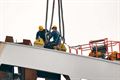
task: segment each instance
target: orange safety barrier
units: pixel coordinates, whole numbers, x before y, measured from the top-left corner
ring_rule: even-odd
[[[74,49],[75,50],[77,55],[79,54],[79,55],[83,55],[84,53],[84,51],[88,51],[91,50],[92,52],[92,48],[95,47],[96,47],[96,53],[99,45],[104,45],[106,47],[106,51],[105,55],[107,56],[114,51],[113,47],[116,46],[118,47],[117,53],[118,51],[120,53],[120,41],[108,41],[108,38],[103,38],[105,39],[93,40],[89,41],[89,43],[88,44],[84,44],[75,46],[69,46],[69,53],[72,53],[72,49]],[[116,55],[119,57],[120,57],[120,54]],[[80,49],[80,53],[79,52]]]

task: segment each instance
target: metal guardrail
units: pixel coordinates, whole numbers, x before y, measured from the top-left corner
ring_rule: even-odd
[[[109,41],[108,38],[104,38],[106,39],[95,40],[91,40],[88,44],[84,44],[75,46],[69,46],[69,52],[72,53],[71,49],[72,50],[73,48],[76,52],[76,54],[83,55],[84,53],[84,51],[91,51],[93,47],[97,47],[95,48],[98,49],[96,48],[100,45],[102,45],[106,46],[107,49],[106,54],[107,55],[108,55],[115,50],[112,48],[115,46],[119,47],[118,48],[117,52],[120,53],[120,41]],[[80,54],[79,51],[78,50],[80,50]],[[96,50],[96,51],[97,51],[98,50]]]

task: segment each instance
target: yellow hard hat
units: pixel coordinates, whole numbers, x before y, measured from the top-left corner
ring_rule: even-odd
[[[43,26],[39,26],[39,30],[42,31],[43,31],[44,27],[43,29]]]

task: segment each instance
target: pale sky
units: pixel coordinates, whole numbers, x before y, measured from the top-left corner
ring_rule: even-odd
[[[63,0],[64,19],[65,23],[65,31],[66,43],[69,45],[77,45],[87,43],[91,40],[98,39],[107,38],[111,40],[120,40],[120,0]],[[30,39],[34,42],[36,33],[38,30],[38,26],[41,25],[45,26],[45,16],[46,0],[0,0],[0,40],[3,41],[4,41],[5,36],[8,35],[14,36],[14,39],[18,41],[22,41],[23,38]],[[56,25],[58,25],[58,21],[57,4],[57,0],[56,1],[56,6],[54,20],[53,24]],[[51,12],[50,9],[51,11],[52,5],[51,7],[52,0],[50,0],[49,12]],[[49,20],[50,18],[51,13],[49,13]],[[49,25],[48,23],[48,27],[49,29]],[[47,21],[50,22],[50,21],[51,20]]]
[[[113,40],[120,41],[120,0],[63,0],[64,22],[65,20],[65,33],[66,43],[69,45],[74,45],[87,44],[90,40],[108,38],[109,40]],[[14,36],[15,41],[17,40],[18,42],[22,41],[23,38],[32,40],[32,42],[34,42],[36,34],[39,25],[45,25],[45,18],[46,0],[0,0],[0,41],[4,41],[6,35],[13,36]],[[58,21],[57,4],[57,0],[56,0],[54,20],[53,24],[58,26]],[[52,0],[48,0],[50,1],[49,12],[49,18],[50,20],[51,11],[52,5],[51,7]],[[49,19],[48,24],[50,21]]]

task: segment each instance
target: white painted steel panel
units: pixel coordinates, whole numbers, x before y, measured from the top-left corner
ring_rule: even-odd
[[[5,44],[4,51],[3,49],[2,54],[0,58],[0,60],[3,62],[1,63],[13,65],[30,68],[39,70],[43,70],[45,71],[69,75],[72,80],[79,80],[85,78],[83,79],[92,80],[120,80],[120,64],[118,63],[113,62],[101,59],[89,57],[82,56],[78,55],[70,54],[64,52],[52,50],[41,48],[29,46],[14,44],[6,43],[2,43],[0,44]]]

